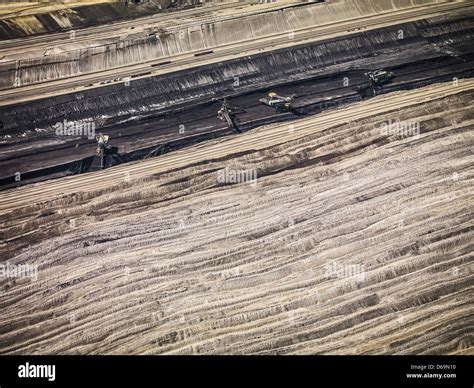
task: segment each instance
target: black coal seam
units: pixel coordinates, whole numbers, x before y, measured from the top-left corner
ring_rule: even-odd
[[[0,191],[16,186],[27,184],[30,180],[39,178],[43,176],[47,177],[49,175],[68,171],[74,168],[78,163],[82,163],[90,157],[63,164],[58,166],[54,166],[43,169],[32,171],[22,174],[22,181],[19,183],[15,181],[15,176],[11,176],[6,178],[0,179]],[[162,144],[166,146],[166,152],[161,153],[163,154],[194,145],[204,141],[218,138],[234,132],[226,130],[204,133],[188,138],[180,139]],[[285,117],[279,116],[274,116],[268,119],[256,120],[249,126],[241,125],[241,129],[246,131],[261,125],[284,121],[288,121],[288,114],[284,114]],[[141,159],[146,154],[160,145],[158,144],[153,146],[131,152],[121,156],[128,162]],[[408,84],[403,88],[393,90],[411,90],[417,87],[426,86],[426,83],[416,81],[416,85]],[[385,89],[381,94],[385,94],[394,91]],[[436,81],[431,78],[428,84]],[[321,105],[319,103],[311,105]],[[321,110],[316,111],[321,113]]]

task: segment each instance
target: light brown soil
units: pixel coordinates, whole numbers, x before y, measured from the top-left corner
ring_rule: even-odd
[[[260,354],[264,353],[359,354],[473,354],[473,176],[473,90],[451,93],[448,84],[378,98],[327,114],[325,120],[311,117],[293,124],[275,125],[201,145],[152,161],[131,164],[117,169],[19,189],[15,196],[30,195],[28,201],[3,210],[1,217],[4,261],[39,265],[38,279],[0,280],[0,353],[37,354],[144,354],[165,353]],[[257,171],[257,183],[219,184],[216,172],[224,168]],[[420,122],[421,136],[383,135],[380,123],[390,121]],[[174,169],[160,170],[159,165],[179,156],[185,158]],[[411,104],[391,111],[390,103],[411,97]],[[191,158],[204,150],[209,150],[199,164]],[[233,144],[225,157],[214,151]],[[1,192],[0,199],[4,204],[12,198]],[[107,188],[92,183],[99,176]],[[437,99],[425,97],[437,90]],[[348,123],[347,113],[358,119]],[[117,170],[123,179],[117,183]],[[47,188],[58,188],[54,195]]]

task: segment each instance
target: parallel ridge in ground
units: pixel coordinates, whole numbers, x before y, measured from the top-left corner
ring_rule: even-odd
[[[223,148],[234,140],[236,147],[225,156],[139,179],[133,172],[141,165],[152,167],[152,161],[119,167],[130,172],[114,190],[93,188],[93,174],[60,181],[69,183],[79,178],[83,185],[81,193],[58,197],[60,186],[43,184],[38,187],[59,187],[49,200],[38,194],[38,203],[2,214],[3,252],[11,264],[38,264],[38,280],[20,279],[0,282],[0,353],[123,354],[183,353],[188,354],[213,353],[432,354],[473,354],[473,179],[473,90],[449,94],[445,85],[392,95],[391,100],[417,99],[409,105],[393,111],[386,96],[327,114],[328,127],[312,118],[302,120],[287,128],[287,137],[278,132],[282,125],[252,131],[234,138],[214,141]],[[257,171],[257,183],[224,184],[218,179],[221,169]],[[381,131],[381,125],[389,121],[420,124],[420,136]],[[237,145],[247,139],[257,146],[240,153]],[[194,151],[212,149],[213,144],[201,144]],[[258,139],[269,137],[265,147],[258,146]],[[348,122],[346,114],[351,112],[356,120]],[[427,98],[438,90],[437,100]],[[368,106],[365,117],[361,116],[364,105]],[[272,128],[278,136],[270,137]]]
[[[341,36],[360,29],[371,30],[376,24],[380,27],[415,19],[424,19],[429,15],[433,16],[471,8],[471,3],[463,1],[450,2],[427,0],[395,0],[374,2],[370,0],[360,0],[341,3],[308,4],[303,7],[289,7],[282,9],[270,9],[266,12],[242,13],[231,18],[223,16],[203,20],[199,23],[166,27],[151,25],[149,29],[135,33],[130,27],[120,30],[120,35],[111,37],[109,32],[102,35],[99,31],[93,37],[94,47],[88,47],[87,41],[76,42],[76,36],[65,37],[60,46],[46,47],[41,42],[37,52],[34,44],[27,49],[19,52],[14,48],[2,53],[5,57],[0,62],[0,89],[9,90],[34,84],[72,77],[81,77],[81,87],[100,81],[112,80],[118,77],[146,75],[156,71],[162,72],[160,62],[172,61],[174,69],[195,67],[198,61],[201,65],[211,62],[215,63],[237,57],[257,54],[263,50],[270,51],[274,47],[288,47],[303,39],[318,39],[322,36],[337,34]],[[193,55],[210,51],[214,51],[198,58]],[[156,60],[158,68],[152,68],[149,62]],[[93,80],[94,76],[101,76],[102,80]]]

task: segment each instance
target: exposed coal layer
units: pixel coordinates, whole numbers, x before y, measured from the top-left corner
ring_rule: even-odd
[[[271,109],[260,105],[257,101],[266,92],[277,88],[280,94],[297,94],[296,106],[300,114],[310,114],[364,97],[357,88],[367,86],[363,73],[370,68],[389,68],[398,73],[394,83],[376,91],[378,93],[415,87],[455,77],[472,77],[472,47],[469,42],[473,35],[472,22],[468,16],[435,18],[316,44],[305,45],[182,72],[133,81],[129,87],[122,84],[46,99],[31,103],[7,107],[0,110],[3,123],[3,141],[0,147],[0,164],[2,168],[0,187],[4,188],[37,180],[78,172],[95,151],[95,141],[75,137],[59,138],[55,135],[53,125],[60,121],[94,120],[97,132],[103,131],[110,135],[126,161],[142,158],[151,150],[166,143],[161,152],[167,152],[193,142],[207,139],[210,132],[214,136],[229,134],[226,126],[215,117],[222,97],[231,97],[234,104],[247,111],[237,116],[242,131],[263,124],[295,118],[294,113],[277,114]],[[21,182],[15,180],[15,172],[21,172]],[[399,39],[400,28],[404,31],[404,39]],[[184,134],[178,130],[184,125]]]
[[[361,73],[353,72],[342,73],[332,77],[320,77],[279,86],[278,92],[285,95],[299,93],[292,112],[279,113],[258,103],[258,98],[270,90],[262,90],[237,96],[230,102],[241,110],[235,117],[238,132],[246,131],[261,125],[291,120],[330,109],[336,108],[351,102],[370,97],[374,94],[383,94],[396,90],[407,90],[437,82],[451,80],[453,70],[457,69],[456,74],[462,83],[462,78],[474,77],[474,56],[469,61],[465,58],[465,63],[457,63],[445,57],[443,61],[418,63],[393,69],[398,75],[395,81],[381,88],[370,88]],[[235,130],[230,129],[216,117],[216,111],[220,108],[221,102],[209,102],[193,109],[166,113],[133,122],[128,122],[110,128],[106,131],[113,139],[112,143],[120,149],[120,158],[108,160],[107,166],[157,156],[210,139],[233,134]],[[0,158],[3,173],[0,177],[0,190],[49,179],[91,171],[98,169],[98,162],[92,163],[95,150],[95,141],[76,138],[76,145],[70,144],[44,146],[39,150],[27,149],[13,157]],[[350,78],[354,84],[346,87],[340,87],[341,81],[344,77]],[[185,129],[185,133],[179,134],[181,125]],[[26,171],[32,166],[36,166],[34,171]]]

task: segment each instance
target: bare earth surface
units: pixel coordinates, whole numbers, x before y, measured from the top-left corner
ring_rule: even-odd
[[[473,354],[474,311],[473,240],[473,80],[460,80],[459,85],[445,84],[376,98],[288,124],[273,125],[193,147],[147,161],[123,165],[102,172],[42,183],[0,193],[1,261],[38,265],[38,279],[2,279],[0,283],[0,354],[154,354],[159,353],[266,354]],[[420,123],[420,136],[402,136],[381,131],[381,125],[389,120]],[[223,169],[257,174],[257,182],[223,183],[218,179]]]

